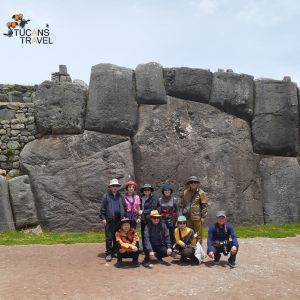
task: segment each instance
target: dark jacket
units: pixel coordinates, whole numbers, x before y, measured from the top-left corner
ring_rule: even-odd
[[[153,250],[152,246],[166,246],[167,248],[171,248],[171,243],[169,233],[169,231],[164,223],[161,220],[157,225],[152,223],[152,221],[146,225],[144,234],[144,238],[145,248],[150,252],[154,251]]]
[[[114,215],[113,204],[114,199],[118,198],[119,202],[121,219],[125,217],[127,217],[126,209],[126,205],[123,197],[121,193],[118,192],[115,196],[110,192],[112,191],[109,191],[103,195],[102,200],[100,212],[100,219],[102,220],[113,221],[115,217]]]
[[[153,210],[157,210],[159,207],[158,199],[155,196],[151,195],[145,202],[142,206],[143,200],[142,200],[144,196],[145,195],[141,196],[141,210],[143,210],[143,213],[142,218],[145,222],[147,220],[147,216],[151,214],[149,213]]]
[[[213,244],[212,246],[213,241],[221,241],[219,242],[225,241],[229,241],[230,237],[232,239],[232,243],[234,246],[238,246],[238,242],[237,237],[231,224],[227,223],[220,227],[217,223],[210,226],[208,231],[207,244],[207,251],[211,253]]]

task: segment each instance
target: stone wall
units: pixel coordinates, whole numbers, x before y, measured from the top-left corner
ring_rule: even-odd
[[[208,70],[187,68],[164,68],[157,63],[140,64],[133,70],[109,64],[100,64],[92,67],[89,87],[80,80],[71,81],[65,66],[60,66],[59,72],[53,74],[52,81],[45,81],[37,87],[31,111],[18,111],[33,122],[33,116],[25,115],[34,110],[36,129],[32,126],[32,141],[21,144],[20,161],[21,176],[19,181],[1,179],[1,196],[0,206],[5,208],[4,220],[10,220],[13,214],[16,229],[41,224],[43,229],[58,231],[77,231],[100,230],[99,211],[102,194],[106,191],[109,179],[118,178],[123,185],[128,179],[135,179],[139,184],[153,183],[156,195],[161,195],[160,188],[164,182],[169,181],[174,185],[175,195],[179,197],[184,189],[186,179],[192,175],[198,176],[210,202],[207,224],[214,221],[216,210],[225,209],[230,221],[237,224],[287,223],[300,222],[300,169],[297,159],[299,144],[299,94],[297,86],[288,76],[282,80],[256,79],[246,74],[237,74],[230,70],[212,73]],[[22,201],[27,205],[23,213],[19,205]],[[15,130],[5,122],[2,129]],[[27,127],[33,123],[18,123]],[[22,131],[16,133],[19,139],[22,135]],[[12,204],[9,211],[7,203]]]

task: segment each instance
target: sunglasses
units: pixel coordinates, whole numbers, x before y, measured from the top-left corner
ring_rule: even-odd
[[[191,181],[188,183],[193,184],[197,184],[199,183],[195,181]]]
[[[186,222],[178,222],[179,225],[186,224]]]
[[[156,220],[160,219],[160,217],[151,217]]]
[[[144,189],[144,191],[152,191],[149,189]]]

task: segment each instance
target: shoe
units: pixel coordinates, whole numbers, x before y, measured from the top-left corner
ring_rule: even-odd
[[[107,262],[111,262],[112,258],[113,257],[109,254],[107,255],[106,256],[106,260]]]
[[[235,262],[228,260],[227,264],[231,267],[229,268],[235,268],[236,266]]]
[[[221,260],[215,260],[212,262],[216,265],[219,265],[220,261]]]
[[[117,253],[113,252],[115,253],[112,253],[112,257],[117,258]]]
[[[115,264],[116,269],[117,268],[121,268],[123,264],[122,265],[122,261],[118,260]]]
[[[133,266],[136,267],[140,267],[140,264],[138,260],[133,260],[132,263]]]
[[[195,257],[192,258],[192,263],[195,265],[199,265],[200,264],[199,260]]]
[[[149,268],[153,268],[153,264],[152,264],[148,261],[143,261],[142,263],[144,267]]]

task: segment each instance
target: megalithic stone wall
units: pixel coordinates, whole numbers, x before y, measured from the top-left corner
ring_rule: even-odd
[[[139,184],[150,183],[154,185],[156,195],[161,195],[161,185],[167,181],[174,185],[174,194],[179,198],[185,188],[186,179],[192,175],[198,176],[209,199],[209,213],[206,224],[214,221],[216,210],[225,209],[230,222],[237,224],[284,223],[300,222],[299,169],[297,158],[299,154],[299,89],[287,76],[283,81],[264,79],[255,80],[251,75],[237,74],[231,70],[212,73],[208,70],[188,68],[164,68],[156,63],[140,64],[133,70],[110,64],[99,64],[92,67],[89,88],[81,81],[65,80],[66,67],[61,69],[51,82],[47,81],[38,86],[32,103],[37,133],[32,141],[26,141],[20,148],[21,175],[28,175],[0,181],[1,207],[5,207],[5,214],[0,214],[3,231],[10,226],[21,228],[41,224],[43,229],[57,231],[81,231],[100,230],[99,213],[101,198],[111,178],[118,178],[123,185],[128,179],[135,179]],[[18,206],[22,200],[29,204],[24,214],[20,214]],[[19,221],[23,218],[27,220],[22,226]],[[5,115],[12,114],[6,110]]]

